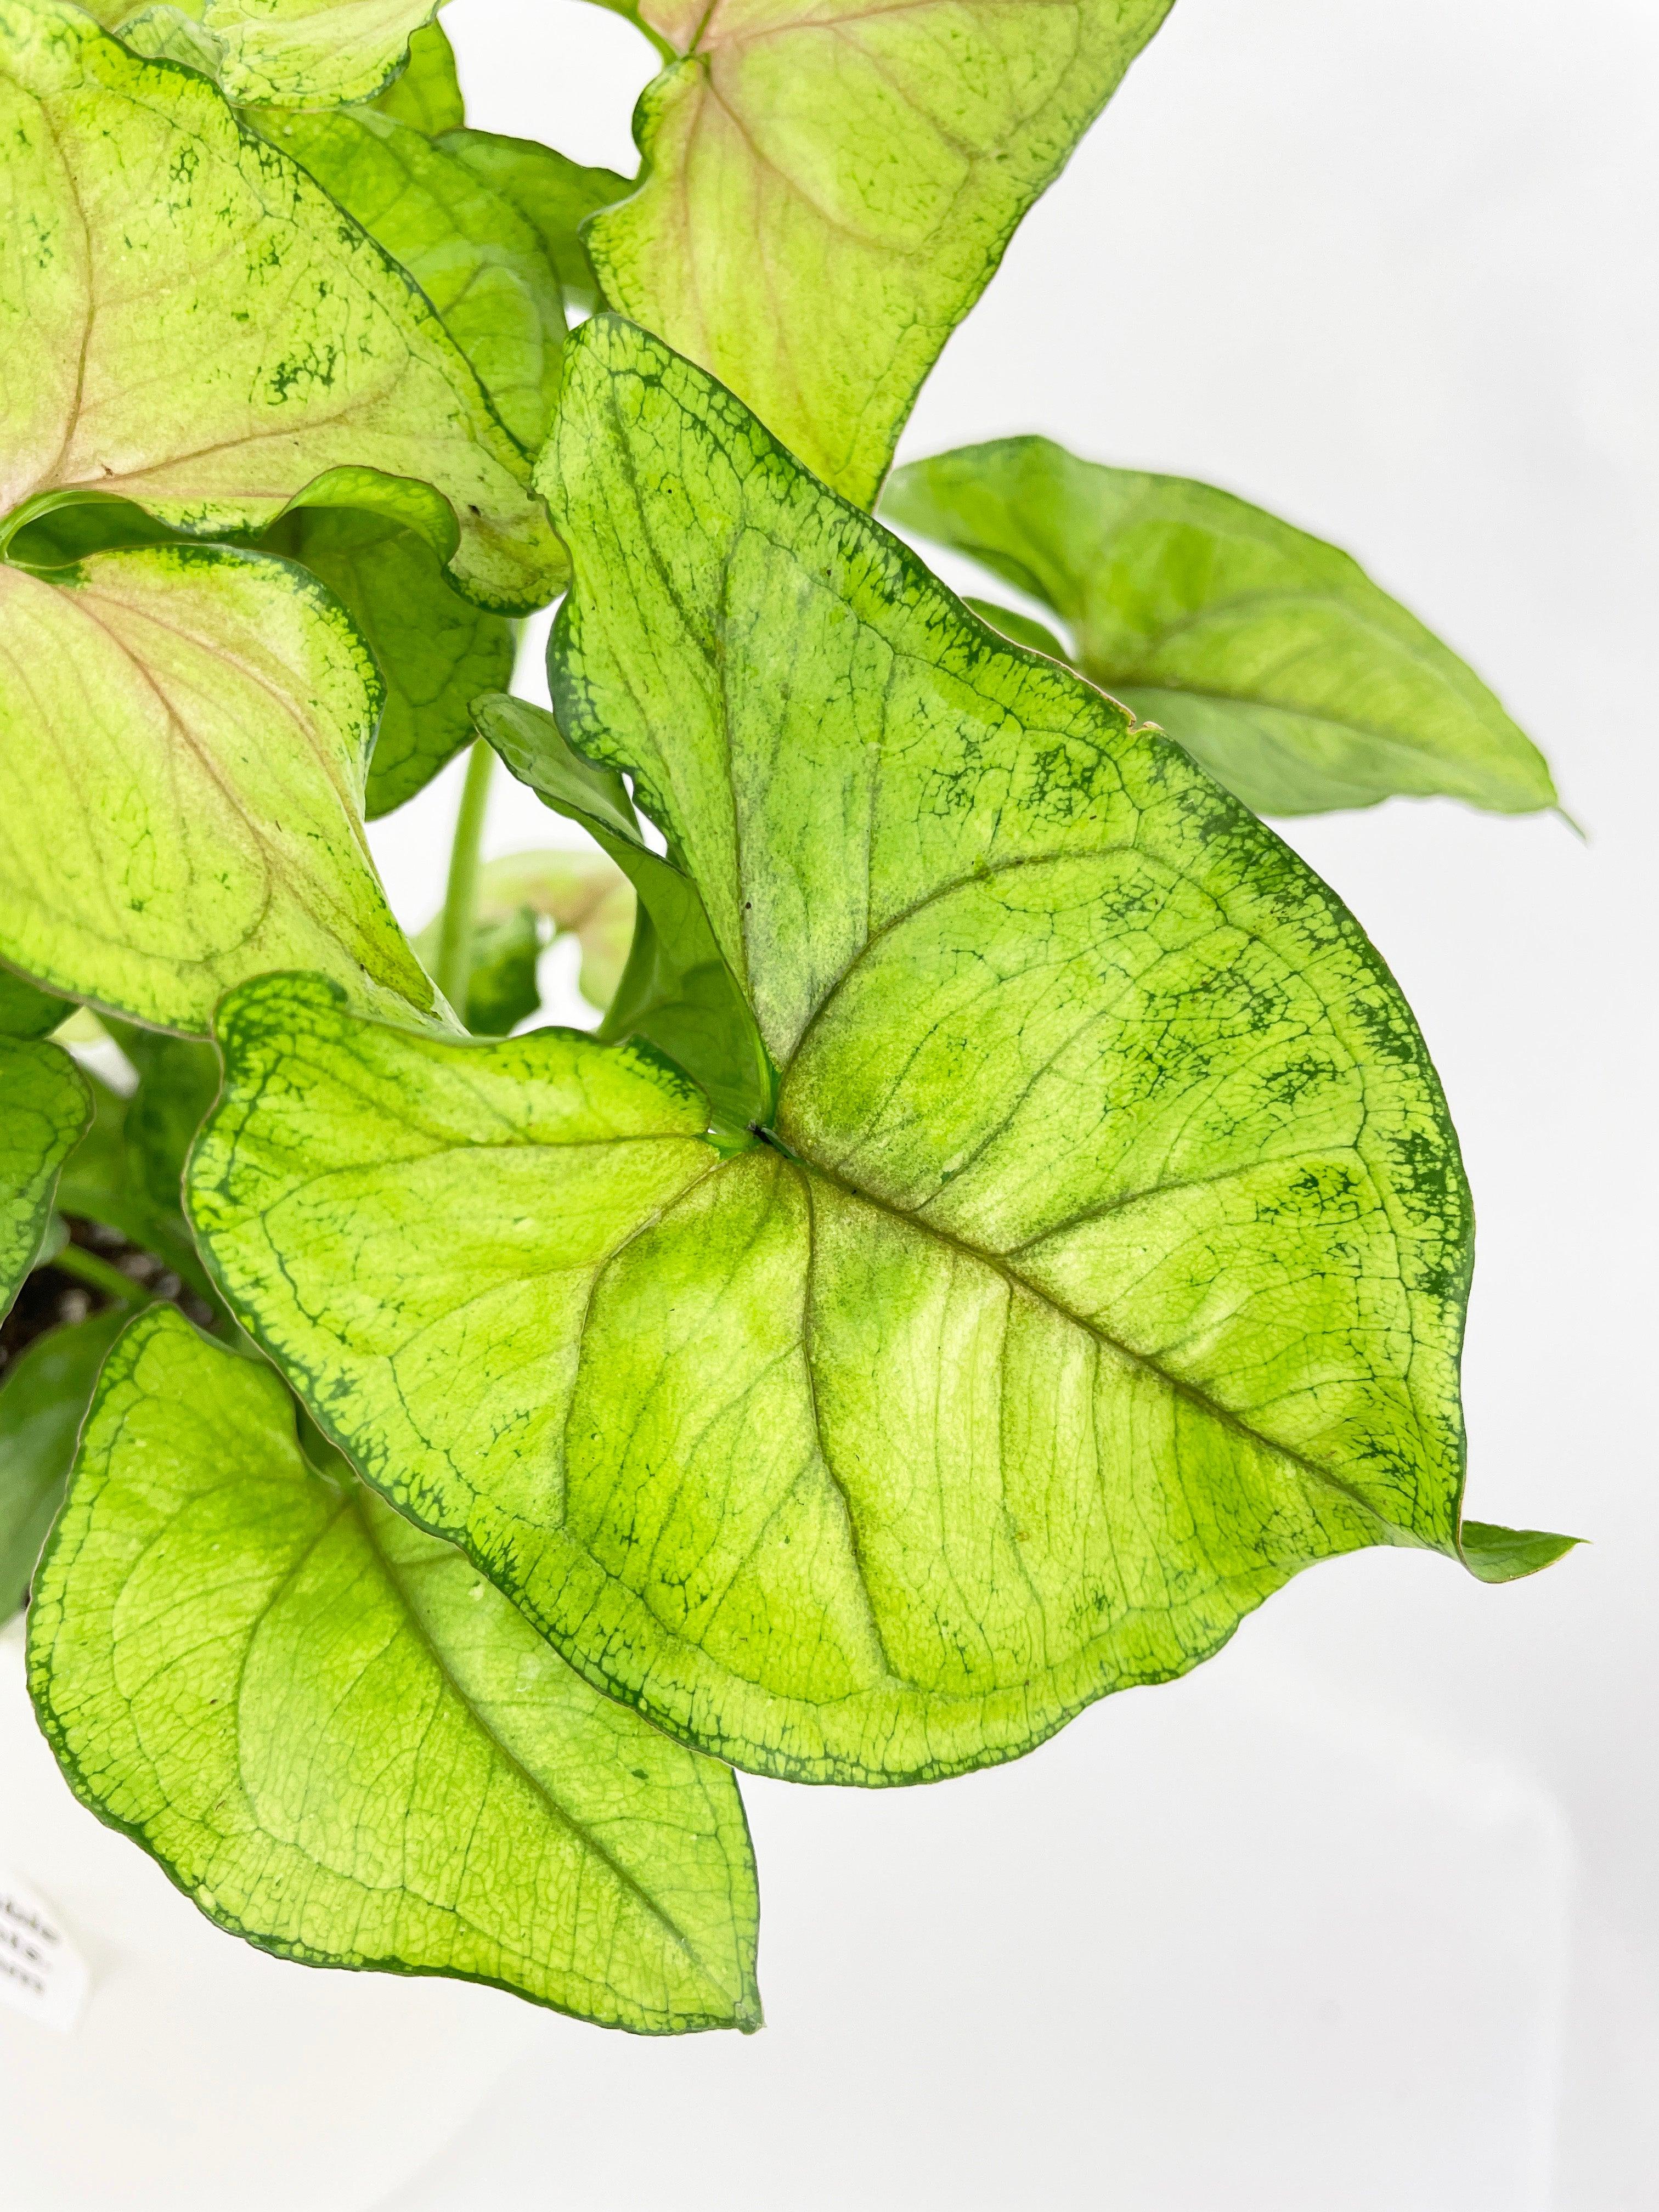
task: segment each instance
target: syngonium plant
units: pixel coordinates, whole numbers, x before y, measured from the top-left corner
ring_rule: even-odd
[[[27,1597],[30,1689],[70,1785],[228,1929],[300,1960],[481,1978],[593,2021],[655,2033],[757,2023],[756,1875],[733,1770],[866,1785],[931,1781],[1020,1754],[1108,1691],[1182,1674],[1302,1566],[1376,1543],[1443,1553],[1495,1583],[1546,1565],[1566,1540],[1465,1520],[1458,1363],[1472,1253],[1470,1204],[1446,1102],[1398,987],[1343,905],[1257,817],[1438,793],[1508,812],[1554,803],[1545,763],[1476,677],[1343,555],[1223,491],[1096,465],[1021,437],[888,471],[916,390],[1009,240],[1165,14],[1168,1],[643,0],[621,8],[659,51],[633,180],[467,125],[450,50],[423,0],[206,0],[197,10],[0,0],[8,410],[0,444],[0,1268],[11,1319],[0,1397],[0,1612]],[[364,831],[471,744],[445,906],[413,945],[386,904]],[[479,867],[479,823],[495,757],[592,842]],[[1066,626],[951,592],[869,509],[973,559]],[[533,1028],[540,951],[574,933],[598,1030]],[[508,694],[514,618],[563,594],[548,655],[552,713]]]

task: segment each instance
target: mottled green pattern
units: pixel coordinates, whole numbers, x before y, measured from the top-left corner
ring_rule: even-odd
[[[1192,480],[1118,470],[1082,461],[1046,439],[1018,438],[951,452],[897,471],[882,501],[892,521],[971,556],[1050,608],[1071,626],[1077,667],[1142,718],[1157,723],[1257,811],[1288,815],[1373,804],[1393,794],[1445,794],[1503,812],[1550,807],[1556,796],[1544,759],[1472,671],[1337,549],[1230,495]],[[1027,618],[987,608],[987,618],[1019,641],[1054,650],[1058,641],[1027,636]]]
[[[565,325],[560,285],[538,234],[510,200],[416,129],[371,110],[319,114],[265,112],[258,119],[262,131],[295,160],[414,277],[471,364],[501,420],[522,447],[533,453],[546,436],[556,397]]]
[[[563,566],[544,513],[526,489],[524,456],[490,410],[471,368],[411,280],[340,212],[303,170],[241,125],[214,87],[185,70],[137,58],[62,0],[0,0],[0,120],[7,134],[9,216],[0,234],[0,513],[52,489],[84,485],[132,498],[167,521],[202,535],[258,528],[317,476],[342,465],[433,483],[459,519],[455,578],[479,603],[522,611],[552,595]]]
[[[592,222],[588,244],[607,301],[721,377],[819,477],[864,505],[873,501],[914,397],[950,333],[978,298],[1023,215],[1054,177],[1167,11],[1168,0],[645,0],[634,12],[679,55],[641,97],[635,130],[645,162],[638,193]]]
[[[230,97],[242,104],[265,102],[299,107],[323,107],[372,99],[392,80],[418,28],[436,16],[434,0],[205,0],[203,14],[207,27],[223,46],[222,81]]]
[[[550,662],[566,731],[587,755],[637,770],[637,787],[696,883],[783,1078],[775,1123],[741,1148],[698,1141],[703,1111],[648,1063],[555,1031],[492,1048],[419,1040],[352,1017],[321,981],[254,982],[225,1007],[226,1095],[194,1158],[189,1205],[213,1265],[243,1314],[369,1479],[467,1547],[582,1668],[686,1737],[768,1772],[871,1783],[934,1777],[1023,1751],[1103,1691],[1182,1672],[1301,1565],[1372,1542],[1455,1551],[1462,1458],[1456,1370],[1471,1227],[1455,1136],[1408,1011],[1351,916],[1279,842],[1184,757],[1063,668],[1000,643],[885,532],[814,483],[727,392],[631,326],[600,319],[574,340],[549,471],[576,569]]]
[[[309,1962],[483,1979],[599,2022],[653,2033],[757,2023],[755,1881],[742,1810],[730,1772],[681,1748],[583,1684],[457,1552],[404,1523],[337,1468],[334,1480],[309,1466],[296,1440],[292,1401],[269,1370],[202,1339],[175,1312],[159,1309],[133,1322],[110,1357],[94,1404],[63,1519],[38,1577],[30,1619],[30,1685],[42,1723],[82,1800],[149,1850],[210,1917],[267,1949]]]
[[[60,1167],[88,1122],[90,1106],[88,1091],[68,1054],[50,1042],[0,1037],[0,1316],[9,1310],[21,1284],[32,1266],[49,1218]]]
[[[0,954],[51,987],[159,1027],[203,1033],[220,993],[242,977],[280,966],[318,969],[339,977],[362,1002],[431,1007],[432,990],[386,905],[361,822],[364,770],[380,692],[363,640],[316,581],[285,561],[215,547],[177,544],[95,555],[58,583],[0,566]]]
[[[80,1323],[52,1330],[32,1342],[0,1379],[0,1625],[24,1604],[40,1552],[65,1490],[79,1431],[101,1363],[131,1309],[118,1305]]]

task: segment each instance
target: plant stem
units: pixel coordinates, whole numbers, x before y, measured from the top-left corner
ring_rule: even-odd
[[[131,1304],[149,1304],[152,1293],[105,1259],[82,1247],[70,1242],[64,1246],[49,1263],[55,1269],[75,1277],[89,1287]]]
[[[473,741],[453,833],[434,981],[463,1024],[472,965],[481,843],[494,757],[490,746],[481,738]]]

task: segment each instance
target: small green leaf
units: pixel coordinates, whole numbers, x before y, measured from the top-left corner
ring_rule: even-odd
[[[757,1904],[748,1836],[732,1777],[586,1687],[459,1553],[400,1521],[336,1463],[330,1480],[301,1453],[289,1393],[264,1365],[210,1344],[172,1310],[156,1308],[131,1324],[110,1355],[89,1415],[66,1507],[38,1577],[30,1616],[30,1685],[43,1728],[82,1801],[153,1854],[210,1917],[270,1952],[312,1963],[480,1979],[595,2021],[651,2033],[759,2024],[753,1972]]]
[[[562,554],[528,484],[525,457],[491,410],[473,371],[407,273],[349,222],[303,169],[241,125],[216,88],[189,70],[137,57],[64,0],[0,0],[0,106],[6,116],[11,216],[0,239],[0,347],[43,365],[11,398],[0,441],[0,514],[66,491],[128,497],[164,522],[202,537],[257,532],[325,471],[344,465],[432,485],[459,526],[454,580],[480,604],[523,612],[550,598],[563,576]]]
[[[540,995],[537,973],[542,942],[538,916],[526,906],[501,919],[477,922],[467,995],[466,1027],[475,1036],[504,1036],[539,1008]]]
[[[472,130],[453,130],[440,140],[443,149],[462,161],[495,191],[512,203],[535,229],[559,278],[567,302],[587,313],[604,304],[599,281],[580,228],[590,216],[629,197],[635,183],[607,168],[581,166],[541,143]]]
[[[408,64],[374,103],[380,112],[433,137],[464,125],[465,106],[453,48],[441,24],[434,19],[416,31],[410,41]]]
[[[507,759],[592,825],[629,775],[751,1005],[781,1084],[763,1141],[732,1153],[659,1066],[551,1030],[492,1048],[416,1037],[352,1015],[329,986],[297,976],[250,982],[221,1010],[226,1091],[192,1158],[188,1203],[204,1249],[235,1306],[368,1477],[464,1546],[583,1670],[684,1738],[769,1772],[820,1781],[916,1781],[1015,1756],[1104,1692],[1184,1672],[1303,1565],[1372,1543],[1456,1552],[1463,1459],[1457,1375],[1472,1225],[1454,1131],[1408,1009],[1352,916],[1276,837],[1172,746],[1060,665],[1000,642],[882,529],[815,483],[729,393],[636,328],[601,317],[574,339],[547,471],[577,577],[549,654],[558,720],[491,702],[480,718]]]
[[[635,125],[644,161],[638,192],[591,223],[588,246],[607,301],[720,377],[823,479],[862,505],[872,502],[915,395],[950,333],[981,295],[1020,218],[1055,176],[1166,13],[1171,0],[1048,0],[1042,6],[989,0],[872,7],[867,0],[645,0],[633,13],[678,56],[641,97]]]
[[[471,738],[470,701],[481,691],[499,689],[510,680],[514,658],[514,638],[507,619],[470,605],[447,586],[440,562],[422,537],[379,515],[347,508],[307,507],[280,520],[265,532],[261,544],[300,562],[320,577],[349,611],[374,653],[386,687],[386,699],[368,771],[365,813],[371,821],[401,805],[426,785]]]
[[[70,1017],[74,1009],[62,999],[47,994],[21,977],[0,968],[0,1037],[33,1038],[47,1035]]]
[[[1583,1540],[1533,1530],[1517,1530],[1465,1520],[1460,1532],[1460,1547],[1466,1565],[1479,1579],[1490,1583],[1501,1583],[1531,1576],[1551,1565],[1573,1549]]]
[[[143,58],[167,60],[193,70],[217,85],[225,58],[222,45],[198,20],[175,5],[152,5],[112,25],[124,45]],[[88,11],[101,19],[103,11],[95,7]]]
[[[0,816],[28,831],[0,841],[0,954],[49,987],[156,1026],[202,1034],[221,992],[242,975],[297,965],[337,975],[362,1000],[430,1008],[433,990],[386,906],[360,819],[365,765],[380,696],[368,650],[338,605],[305,572],[274,557],[179,544],[97,555],[53,582],[0,565],[0,654],[15,673],[0,702]]]
[[[557,812],[583,826],[633,884],[640,903],[632,948],[599,1033],[607,1041],[639,1036],[668,1055],[705,1093],[719,1117],[738,1133],[770,1120],[775,1100],[775,1078],[748,1006],[710,930],[701,896],[681,867],[646,847],[621,776],[579,757],[567,744],[553,716],[527,702],[497,694],[474,702],[476,725],[512,771]]]
[[[1054,610],[1073,629],[1075,665],[1139,716],[1156,723],[1258,812],[1286,815],[1373,804],[1393,794],[1444,794],[1502,812],[1528,811],[1556,803],[1545,761],[1474,672],[1339,550],[1234,496],[1188,479],[1116,470],[1082,461],[1044,438],[1019,438],[959,450],[896,471],[882,507],[893,522],[968,554]],[[987,618],[1023,642],[1036,641],[1006,625],[1026,619],[989,611]]]
[[[79,1432],[103,1358],[131,1310],[118,1305],[81,1322],[54,1329],[30,1343],[0,1381],[0,1624],[10,1618],[24,1603],[46,1537],[64,1493]]]
[[[49,1223],[60,1168],[88,1124],[92,1111],[88,1090],[72,1060],[59,1047],[44,1041],[0,1036],[0,1317],[9,1311],[22,1281],[34,1264]]]
[[[550,921],[556,933],[574,935],[581,949],[579,988],[588,1004],[602,1012],[610,1006],[627,963],[635,931],[636,904],[634,890],[626,875],[603,852],[581,850],[544,850],[505,856],[486,864],[479,873],[478,914],[481,922],[502,921],[525,907]]]
[[[296,161],[415,278],[476,371],[498,415],[521,446],[532,453],[544,440],[556,398],[565,324],[560,285],[537,233],[510,201],[422,131],[370,109],[321,114],[271,112],[256,118],[265,136]]]

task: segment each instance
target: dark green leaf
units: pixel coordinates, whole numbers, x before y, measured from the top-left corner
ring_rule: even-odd
[[[41,991],[25,979],[4,969],[0,969],[0,1036],[31,1038],[47,1036],[74,1012],[71,1003]]]
[[[54,1329],[31,1342],[0,1381],[0,1624],[23,1605],[47,1532],[64,1495],[81,1425],[103,1358],[131,1311],[118,1305],[79,1323]]]
[[[0,1037],[0,1317],[9,1311],[21,1283],[33,1265],[51,1217],[60,1168],[88,1124],[92,1111],[87,1085],[67,1053],[46,1040]]]
[[[537,970],[542,944],[537,914],[526,906],[504,920],[481,922],[477,927],[467,997],[466,1025],[474,1036],[506,1036],[541,1005]]]
[[[1581,1540],[1539,1531],[1513,1529],[1465,1520],[1460,1532],[1460,1547],[1466,1564],[1478,1578],[1491,1583],[1501,1583],[1529,1576],[1551,1565],[1577,1546]]]

